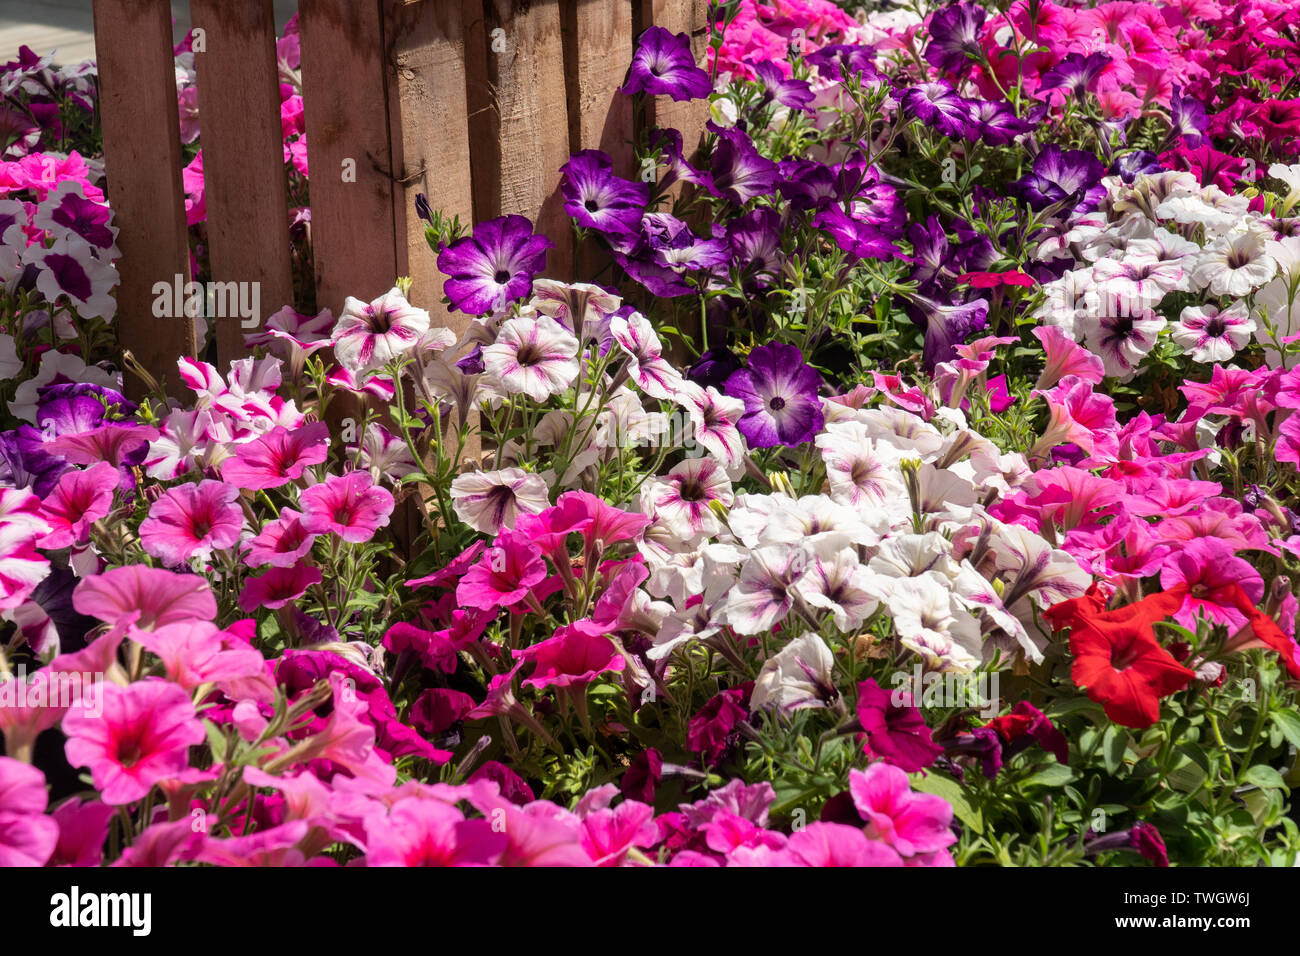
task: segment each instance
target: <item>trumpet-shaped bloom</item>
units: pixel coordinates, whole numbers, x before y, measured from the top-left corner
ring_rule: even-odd
[[[149,515],[140,526],[141,544],[147,552],[174,566],[182,564],[193,557],[208,558],[214,550],[228,549],[238,543],[243,523],[243,513],[238,503],[239,489],[232,484],[205,479],[197,484],[182,484],[170,489],[151,507]]]

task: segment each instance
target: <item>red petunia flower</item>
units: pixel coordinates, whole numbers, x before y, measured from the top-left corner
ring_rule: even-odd
[[[1177,587],[1113,611],[1098,610],[1096,601],[1086,598],[1069,600],[1048,610],[1045,615],[1055,628],[1070,627],[1069,643],[1073,659],[1071,677],[1077,686],[1086,690],[1090,699],[1102,704],[1108,717],[1117,723],[1136,728],[1149,727],[1159,719],[1159,699],[1182,688],[1196,676],[1194,672],[1180,665],[1157,641],[1150,625],[1178,611],[1186,595],[1186,587]]]

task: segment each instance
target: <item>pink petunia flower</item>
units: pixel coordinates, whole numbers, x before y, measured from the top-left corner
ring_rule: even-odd
[[[149,515],[140,526],[140,539],[145,551],[172,566],[180,565],[195,556],[205,560],[216,550],[226,550],[238,543],[243,523],[243,512],[238,503],[240,491],[235,485],[220,481],[204,480],[196,484],[183,484],[170,489],[152,505]]]
[[[308,588],[322,580],[322,572],[317,568],[303,562],[290,567],[275,567],[247,581],[239,596],[239,606],[245,611],[250,613],[260,607],[275,609],[282,608],[304,594]]]
[[[204,684],[216,684],[230,696],[240,699],[250,696],[269,702],[274,699],[274,685],[266,676],[266,660],[259,651],[247,646],[228,646],[222,631],[209,622],[191,621],[166,625],[151,632],[137,632],[135,640],[161,659],[167,679],[190,691]],[[236,695],[228,692],[239,682],[240,690]]]
[[[1043,325],[1034,328],[1032,332],[1042,345],[1045,353],[1046,366],[1034,386],[1038,389],[1050,389],[1067,376],[1073,376],[1081,381],[1098,385],[1105,377],[1104,365],[1099,357],[1079,345],[1058,326]]]
[[[50,523],[51,531],[39,540],[42,548],[58,549],[88,542],[90,526],[108,514],[112,507],[113,494],[119,484],[119,473],[114,466],[106,462],[99,462],[85,470],[73,470],[62,475],[54,489],[41,505],[42,515]]]
[[[143,680],[124,687],[110,683],[101,686],[102,714],[94,717],[84,709],[74,708],[65,716],[61,727],[68,738],[64,749],[72,766],[90,768],[93,781],[105,804],[122,805],[143,798],[156,783],[182,773],[189,767],[188,748],[205,740],[205,733],[189,697],[182,688],[165,680]]]
[[[388,525],[395,503],[392,494],[385,489],[374,485],[368,472],[351,472],[342,476],[331,476],[321,483],[306,489],[300,494],[300,504],[303,510],[301,521],[304,529],[310,533],[321,534],[333,532],[347,542],[358,543],[370,540],[378,529]]]
[[[536,666],[531,676],[522,682],[542,690],[552,686],[563,689],[573,689],[580,692],[601,673],[623,668],[624,660],[607,637],[587,634],[572,626],[557,628],[555,636],[514,653],[518,659],[534,662]]]
[[[547,577],[547,569],[541,550],[521,532],[501,532],[496,541],[462,577],[456,589],[456,599],[463,607],[491,610],[515,605],[527,598],[531,591]]]
[[[308,466],[324,462],[328,454],[329,430],[325,422],[314,422],[291,431],[279,426],[254,441],[236,445],[233,457],[226,459],[222,466],[222,478],[240,488],[257,490],[279,487],[300,477]]]
[[[1161,572],[1161,587],[1167,591],[1180,584],[1186,584],[1189,590],[1182,606],[1173,616],[1177,622],[1188,629],[1195,630],[1197,617],[1203,615],[1213,622],[1239,630],[1248,620],[1233,604],[1233,586],[1238,584],[1254,603],[1263,598],[1264,586],[1262,577],[1248,562],[1235,556],[1233,547],[1217,538],[1197,538],[1188,541],[1169,555]]]
[[[896,850],[884,843],[869,839],[860,828],[844,824],[820,821],[809,824],[803,829],[791,835],[786,845],[787,851],[809,867],[866,867],[903,866],[903,860]]]
[[[249,548],[244,561],[249,567],[259,567],[267,564],[277,567],[291,567],[309,552],[317,536],[303,528],[301,512],[286,507],[281,510],[278,518],[263,525],[261,532],[248,542]]]
[[[45,865],[54,852],[58,841],[59,825],[52,817],[45,815],[47,796],[45,777],[40,770],[16,759],[0,756],[0,867],[37,867]]]
[[[78,585],[73,597],[73,606],[79,612],[110,624],[116,630],[133,626],[137,629],[150,630],[172,623],[200,620],[211,621],[217,614],[217,604],[206,579],[199,575],[175,573],[142,565],[128,565],[87,578]]]
[[[864,771],[850,770],[850,792],[856,809],[867,824],[867,835],[892,847],[905,859],[919,855],[943,852],[958,839],[950,827],[954,811],[947,801],[936,795],[913,792],[906,773],[896,766],[883,762],[875,762]]]
[[[467,819],[455,806],[442,800],[408,796],[393,804],[387,815],[375,814],[366,819],[366,865],[371,866],[466,866],[494,864],[506,848],[509,838],[488,819]]]
[[[65,866],[92,867],[101,865],[103,858],[103,850],[107,837],[109,820],[116,814],[115,808],[97,800],[89,801],[73,798],[62,803],[50,814],[59,827],[57,845],[49,861],[50,866]]]

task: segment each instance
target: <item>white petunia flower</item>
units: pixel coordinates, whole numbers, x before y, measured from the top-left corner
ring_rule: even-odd
[[[1256,329],[1256,323],[1249,315],[1245,299],[1239,299],[1222,312],[1213,304],[1198,307],[1190,306],[1183,309],[1178,322],[1173,326],[1171,337],[1195,361],[1201,363],[1223,363],[1228,361],[1249,342]]]
[[[482,358],[486,373],[508,394],[522,392],[538,403],[566,390],[579,374],[578,340],[554,319],[546,315],[525,313],[502,323],[494,343],[482,349]]]
[[[764,663],[755,682],[750,704],[753,709],[772,709],[784,712],[810,707],[819,708],[828,706],[840,696],[833,680],[834,660],[832,651],[819,635],[809,632],[795,639],[779,652]]]
[[[464,523],[483,533],[494,535],[504,528],[512,530],[519,514],[537,514],[550,506],[549,491],[545,480],[539,475],[515,468],[487,472],[478,471],[456,477],[449,486],[453,510]]]

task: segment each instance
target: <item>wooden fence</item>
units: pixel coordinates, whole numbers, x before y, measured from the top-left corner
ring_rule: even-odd
[[[690,35],[700,64],[706,51],[708,0],[299,0],[299,17],[316,303],[338,314],[347,295],[375,298],[400,275],[412,276],[411,298],[439,323],[461,331],[467,321],[441,305],[442,280],[413,208],[416,194],[465,223],[507,214],[528,215],[555,243],[546,274],[574,279],[573,233],[559,199],[559,170],[572,151],[597,147],[611,154],[621,175],[633,176],[633,113],[630,99],[619,92],[639,31],[652,24]],[[170,12],[168,0],[93,0],[108,194],[121,233],[117,325],[122,346],[178,396],[175,359],[196,351],[194,324],[184,317],[154,317],[154,285],[190,275]],[[204,51],[196,54],[209,258],[214,282],[258,282],[262,319],[294,300],[272,0],[191,0],[192,23],[204,31]],[[649,106],[647,122],[681,129],[690,144],[698,141],[707,114],[703,101],[682,104],[660,97]],[[246,354],[239,318],[215,319],[218,366]],[[343,174],[346,160],[355,164],[355,181]],[[141,387],[128,376],[129,391],[139,396]]]

